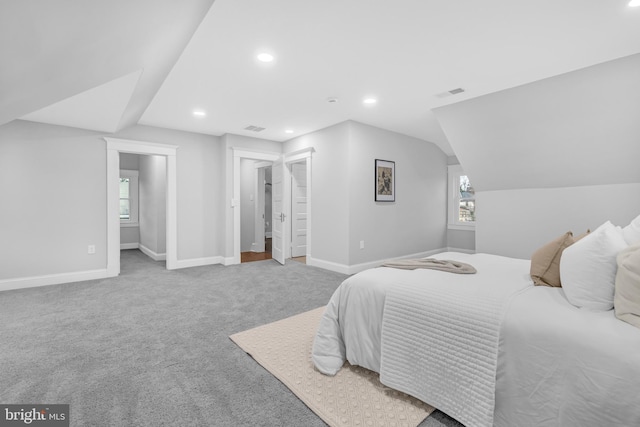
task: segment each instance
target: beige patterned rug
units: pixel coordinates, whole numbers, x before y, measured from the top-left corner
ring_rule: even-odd
[[[421,401],[382,385],[379,381],[377,373],[346,363],[342,369],[333,377],[323,375],[314,368],[310,354],[314,335],[324,310],[324,306],[314,310],[229,336],[234,342],[283,383],[311,409],[330,426],[394,426],[401,427],[418,426],[434,409]]]

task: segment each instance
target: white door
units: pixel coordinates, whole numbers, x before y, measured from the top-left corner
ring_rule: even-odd
[[[307,185],[306,162],[292,164],[291,167],[292,214],[291,229],[292,242],[291,249],[291,256],[294,257],[306,256],[307,244]]]
[[[272,219],[272,258],[284,265],[285,261],[285,243],[286,235],[284,227],[286,217],[284,212],[285,208],[284,197],[284,163],[282,157],[273,163],[272,168],[272,210],[273,214]]]

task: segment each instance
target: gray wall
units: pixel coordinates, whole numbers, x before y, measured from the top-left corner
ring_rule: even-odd
[[[106,143],[102,134],[72,128],[21,121],[14,121],[0,127],[0,192],[11,207],[0,209],[0,280],[106,269]],[[224,246],[224,207],[222,201],[224,193],[224,159],[219,137],[143,126],[136,126],[111,136],[144,141],[178,145],[177,163],[178,231],[178,260],[220,256]],[[96,254],[88,254],[88,245],[96,245]]]
[[[164,255],[166,251],[166,158],[162,156],[150,155],[141,155],[140,159],[139,182],[139,215],[140,245],[158,255]]]
[[[175,145],[179,146],[177,153],[177,214],[178,240],[177,244],[178,260],[186,260],[212,257],[220,255],[224,246],[225,230],[219,225],[224,223],[224,204],[220,202],[224,193],[224,152],[220,137],[139,125],[127,129],[112,136],[128,139]]]
[[[586,228],[593,229],[608,219],[623,226],[640,213],[637,194],[640,181],[640,121],[637,116],[640,109],[640,55],[634,55],[522,86],[461,102],[434,110],[464,170],[472,177],[476,191],[477,208],[476,251],[526,258],[541,244],[568,230],[581,232]]]
[[[640,183],[593,186],[569,187],[550,189],[536,189],[502,190],[476,193],[477,204],[481,209],[476,231],[478,251],[520,258],[529,259],[532,253],[542,245],[568,231],[573,231],[575,235],[581,234],[588,229],[593,230],[609,219],[614,225],[625,226],[640,213]]]
[[[312,163],[312,210],[311,215],[312,239],[311,258],[346,266],[351,266],[443,248],[446,244],[446,209],[447,159],[445,154],[433,144],[403,135],[355,122],[349,121],[285,142],[285,153],[311,146],[315,148]],[[374,162],[375,158],[396,161],[396,203],[375,203],[374,198]],[[360,249],[360,240],[365,242],[365,249]]]
[[[226,160],[220,170],[222,176],[224,200],[221,206],[224,212],[224,218],[225,242],[223,248],[223,253],[225,258],[230,259],[234,258],[234,208],[230,206],[233,198],[233,165],[234,161],[232,148],[238,148],[257,151],[277,153],[282,153],[282,143],[278,142],[238,135],[230,134],[226,134],[221,137],[221,152]]]
[[[254,175],[255,171],[255,161],[248,159],[241,159],[241,189],[240,193],[241,197],[240,203],[241,215],[241,252],[251,251],[252,247],[252,243],[255,243],[255,211],[256,201]]]
[[[344,265],[349,265],[349,159],[348,154],[350,122],[345,122],[305,135],[293,139],[284,143],[284,152],[291,152],[308,147],[314,147],[315,151],[312,155],[311,210],[311,256],[324,261]]]
[[[106,265],[106,142],[95,132],[21,121],[14,121],[0,127],[0,193],[3,199],[0,211],[0,279],[40,276],[103,269]],[[88,245],[96,245],[96,254],[88,254]]]
[[[476,248],[476,232],[474,231],[452,229],[447,230],[447,246],[450,250],[454,251],[458,250],[466,252],[475,252]]]
[[[121,245],[139,245],[140,239],[140,231],[139,226],[120,227],[120,241]],[[120,169],[139,171],[139,155],[128,153],[120,153],[119,157],[120,159]]]
[[[349,180],[349,265],[413,254],[446,247],[447,171],[445,154],[435,145],[418,139],[355,122],[350,122],[350,135],[348,168]],[[396,198],[394,203],[374,202],[375,159],[395,161],[396,184]],[[365,249],[360,249],[359,242],[365,240]]]

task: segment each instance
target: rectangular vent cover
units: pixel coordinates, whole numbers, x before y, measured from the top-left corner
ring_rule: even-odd
[[[260,132],[266,129],[267,128],[251,125],[246,127],[243,129],[256,132]]]
[[[462,88],[456,88],[442,93],[436,94],[436,97],[441,98],[445,98],[450,96],[459,94],[464,92],[466,91]]]

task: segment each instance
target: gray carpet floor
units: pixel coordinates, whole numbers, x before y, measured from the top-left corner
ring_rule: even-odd
[[[70,403],[71,426],[321,426],[326,425],[281,383],[235,345],[228,335],[325,305],[333,292],[346,276],[290,261],[284,267],[271,260],[226,267],[207,266],[167,271],[163,262],[154,262],[136,249],[121,253],[122,274],[116,278],[0,292],[0,404]],[[437,410],[420,427],[463,426]]]

